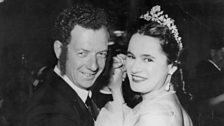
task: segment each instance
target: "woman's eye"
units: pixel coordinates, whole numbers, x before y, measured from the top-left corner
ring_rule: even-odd
[[[127,58],[132,59],[134,59],[134,56],[133,55],[129,55],[128,53]]]
[[[144,61],[147,62],[151,62],[154,61],[150,58],[144,58]]]

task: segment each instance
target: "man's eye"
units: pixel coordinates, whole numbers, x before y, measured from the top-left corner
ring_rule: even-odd
[[[146,62],[151,62],[154,61],[150,58],[144,58],[143,60]]]
[[[78,52],[78,56],[83,57],[87,55],[87,52]]]
[[[97,54],[99,55],[97,56],[104,58],[106,58],[107,54],[106,52],[101,52]]]

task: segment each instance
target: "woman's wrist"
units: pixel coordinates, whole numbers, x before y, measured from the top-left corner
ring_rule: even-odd
[[[113,90],[115,89],[111,90],[113,98],[113,100],[123,104],[124,103],[125,103],[123,96],[123,93],[121,87],[119,90],[119,88],[115,90]]]

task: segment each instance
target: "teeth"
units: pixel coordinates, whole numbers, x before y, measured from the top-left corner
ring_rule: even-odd
[[[134,77],[131,78],[134,80],[139,80],[137,81],[144,80],[142,78]]]
[[[82,72],[82,75],[83,73],[86,77],[90,77],[94,75],[92,74]]]
[[[134,76],[132,76],[132,80],[135,81],[141,81],[145,80],[145,78]]]
[[[92,75],[90,74],[85,74],[85,76],[89,76],[88,77]]]

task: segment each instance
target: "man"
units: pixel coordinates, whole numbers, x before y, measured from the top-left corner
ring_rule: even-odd
[[[224,75],[223,71],[224,65],[224,44],[222,40],[220,40],[212,43],[211,42],[210,49],[210,57],[206,60],[201,61],[196,67],[196,71],[195,96],[196,105],[198,110],[197,112],[200,117],[199,118],[198,123],[203,126],[217,125],[223,125],[223,121],[222,124],[221,123],[219,117],[223,118],[223,113],[219,109],[219,108],[223,108],[223,103],[219,104],[223,96],[224,90]]]
[[[210,48],[210,57],[206,60],[202,60],[196,67],[196,78],[197,78],[200,90],[198,91],[204,91],[199,93],[199,100],[205,100],[212,97],[216,96],[223,92],[223,90],[221,90],[222,86],[222,84],[220,83],[222,80],[223,73],[222,70],[224,67],[224,43],[221,40],[211,43]]]
[[[101,74],[104,68],[108,49],[109,34],[107,29],[108,25],[107,19],[104,11],[98,8],[94,8],[89,5],[77,5],[68,9],[67,9],[60,14],[57,19],[55,24],[56,30],[54,46],[54,51],[58,60],[58,62],[54,69],[48,76],[44,83],[36,92],[31,100],[31,101],[25,115],[25,121],[23,126],[93,126],[97,115],[97,111],[93,101],[88,98],[91,97],[91,93],[90,89],[99,75]],[[89,107],[84,103],[88,101],[92,103],[92,107]]]

